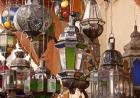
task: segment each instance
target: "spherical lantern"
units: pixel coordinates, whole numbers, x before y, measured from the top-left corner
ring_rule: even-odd
[[[17,4],[16,6],[12,5],[14,6],[9,6],[5,8],[2,12],[1,17],[2,23],[3,25],[6,29],[15,30],[14,23],[13,22],[15,14],[19,7]]]
[[[27,4],[22,6],[18,9],[16,14],[14,18],[14,24],[17,30],[27,31],[30,34],[28,35],[32,35],[32,36],[37,34],[39,33],[39,29],[40,30],[43,28],[45,28],[46,31],[50,25],[51,25],[52,21],[50,14],[46,11],[48,10],[43,7],[44,6],[39,5],[38,1],[37,0],[33,0],[33,2],[32,2],[29,0],[28,0]]]

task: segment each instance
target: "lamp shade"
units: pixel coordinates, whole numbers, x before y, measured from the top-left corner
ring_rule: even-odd
[[[88,0],[87,3],[85,10],[85,12],[82,20],[80,24],[81,24],[82,30],[85,35],[91,40],[93,41],[93,40],[102,34],[103,30],[103,26],[105,22],[102,20],[99,8],[97,3],[96,0]]]

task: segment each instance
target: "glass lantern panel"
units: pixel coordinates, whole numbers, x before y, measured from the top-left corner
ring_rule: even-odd
[[[66,47],[66,65],[68,70],[74,70],[75,66],[75,54],[76,50],[75,52],[75,47]]]
[[[14,36],[7,36],[7,44],[12,46],[14,44],[14,40],[15,40]]]
[[[66,70],[66,59],[65,48],[59,48],[60,58],[61,66],[62,70]]]
[[[5,35],[1,35],[0,38],[0,46],[4,46],[7,45],[7,36]]]
[[[75,68],[76,70],[80,70],[81,66],[81,62],[83,54],[83,50],[81,49],[77,49],[76,56],[76,61]]]

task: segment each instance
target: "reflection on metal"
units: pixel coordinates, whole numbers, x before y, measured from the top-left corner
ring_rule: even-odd
[[[129,71],[125,71],[123,65],[122,58],[123,60],[122,56],[119,51],[115,50],[115,39],[114,37],[110,37],[108,42],[109,42],[110,49],[105,51],[102,58],[101,67],[98,69],[94,69],[90,74],[90,83],[91,91],[90,98],[130,98],[131,94],[131,82],[130,75]]]
[[[137,78],[139,81],[139,76],[136,74],[139,73],[139,69],[138,65],[140,64],[137,64],[137,60],[138,62],[140,58],[140,32],[138,32],[137,27],[137,25],[134,26],[134,31],[132,32],[130,38],[131,36],[131,39],[129,43],[124,46],[124,50],[123,57],[124,61],[127,61],[128,62],[128,66],[127,68],[130,72],[131,74],[132,72],[132,76],[131,78],[133,82],[131,85],[132,90],[131,89],[132,96],[133,94],[134,93],[134,97],[136,93],[134,92],[132,91],[134,90],[138,88],[139,89],[140,84],[135,82],[137,81],[138,83]]]

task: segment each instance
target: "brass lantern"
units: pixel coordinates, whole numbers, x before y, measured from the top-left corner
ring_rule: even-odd
[[[91,98],[126,98],[130,97],[130,75],[128,71],[124,71],[123,66],[122,67],[123,63],[122,56],[119,51],[115,50],[115,38],[113,37],[109,37],[109,44],[110,48],[103,53],[102,61],[101,63],[101,67],[97,70],[93,70],[90,75],[91,93]]]
[[[75,93],[75,89],[77,88],[81,90],[82,91],[88,87],[88,81],[86,81],[86,79],[81,78],[84,77],[82,62],[84,56],[85,50],[87,46],[84,43],[84,39],[82,35],[79,31],[79,30],[75,25],[75,16],[71,15],[69,19],[69,23],[67,27],[65,28],[64,33],[62,33],[59,37],[58,43],[55,45],[59,50],[60,62],[61,68],[61,72],[59,74],[61,77],[62,82],[64,86],[65,87],[69,89],[70,93]]]
[[[0,49],[4,57],[7,58],[11,53],[11,52],[15,46],[16,44],[16,38],[14,34],[12,34],[12,32],[8,30],[4,30],[0,35]]]

